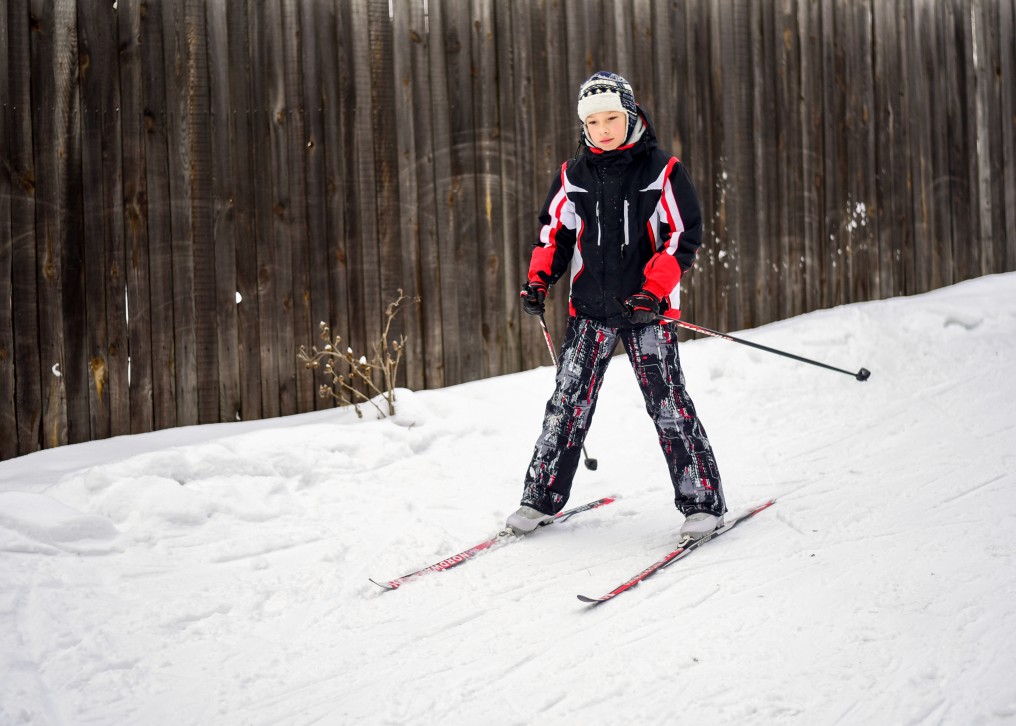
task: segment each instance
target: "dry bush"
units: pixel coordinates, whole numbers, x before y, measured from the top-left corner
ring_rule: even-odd
[[[350,346],[342,353],[342,338],[337,335],[333,336],[329,325],[324,322],[320,323],[320,337],[325,343],[324,348],[312,347],[309,353],[302,345],[298,355],[308,369],[322,369],[331,379],[332,383],[320,385],[319,392],[320,397],[330,397],[345,405],[352,405],[361,419],[363,414],[360,404],[367,401],[377,409],[379,418],[395,415],[395,382],[406,340],[404,334],[397,340],[389,341],[390,329],[394,318],[406,303],[418,303],[421,298],[407,298],[399,288],[398,298],[387,306],[385,313],[385,322],[379,337],[372,343],[373,355],[369,361],[365,355],[357,356]],[[387,415],[377,402],[377,396],[382,396],[387,403]],[[380,372],[381,386],[375,384],[375,372]]]

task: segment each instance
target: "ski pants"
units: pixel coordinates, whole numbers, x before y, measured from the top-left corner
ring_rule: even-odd
[[[526,475],[522,503],[548,514],[560,512],[568,500],[573,479],[581,457],[583,443],[591,423],[604,374],[619,341],[624,347],[644,397],[647,410],[655,425],[675,492],[675,505],[685,515],[702,511],[721,516],[726,510],[719,473],[710,444],[686,389],[678,352],[678,338],[675,326],[654,324],[633,328],[617,328],[587,318],[571,317],[559,359],[555,390],[547,404],[541,433]]]

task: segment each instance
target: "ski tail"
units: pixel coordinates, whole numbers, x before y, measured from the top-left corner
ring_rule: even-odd
[[[582,602],[595,605],[608,601],[642,582],[660,570],[665,568],[712,540],[728,532],[742,522],[748,520],[776,503],[776,499],[771,499],[759,505],[742,512],[709,535],[696,540],[683,539],[679,542],[677,547],[627,581],[600,597],[592,597],[581,595],[576,596]]]

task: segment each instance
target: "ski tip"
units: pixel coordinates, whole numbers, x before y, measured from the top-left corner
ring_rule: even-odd
[[[369,581],[386,591],[389,591],[397,589],[398,585],[394,585],[390,583],[386,582],[379,582],[370,577]]]
[[[577,599],[584,603],[593,604],[598,604],[604,602],[603,598],[596,598],[590,597],[583,595],[577,595]]]

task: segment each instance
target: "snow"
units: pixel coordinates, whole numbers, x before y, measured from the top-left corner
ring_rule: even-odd
[[[850,370],[871,369],[867,382],[720,340],[695,341],[682,347],[689,387],[715,447],[732,511],[776,496],[777,505],[608,604],[590,608],[574,596],[603,594],[671,548],[681,522],[651,425],[624,357],[610,367],[587,448],[600,467],[578,471],[571,505],[618,493],[620,500],[442,574],[437,572],[385,593],[367,578],[392,578],[444,558],[492,535],[515,507],[553,377],[550,367],[433,391],[399,391],[397,416],[381,421],[343,408],[267,421],[193,427],[48,450],[0,464],[0,724],[672,724],[1016,724],[1016,375],[1016,273],[981,278],[928,294],[816,312],[737,335]]]

